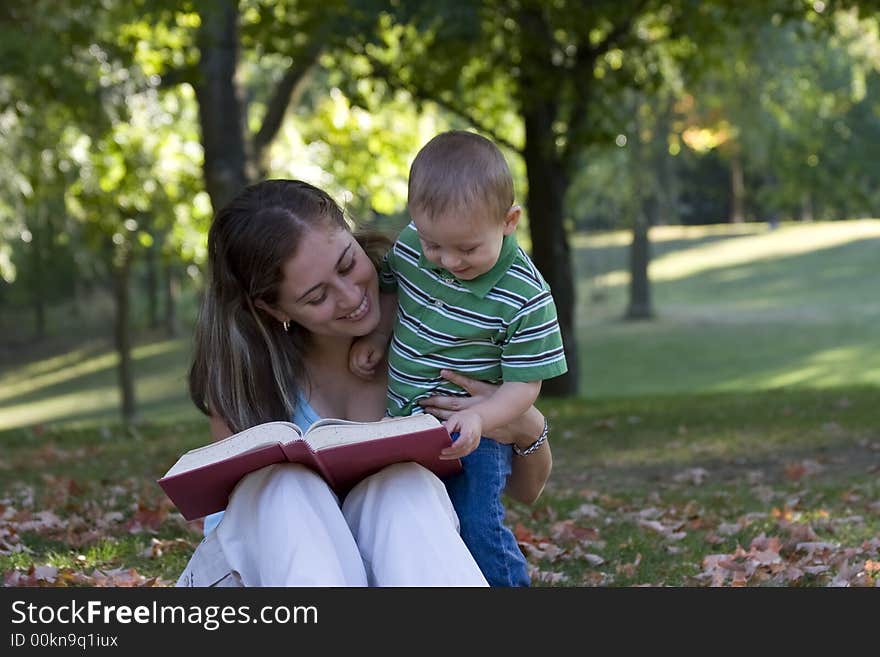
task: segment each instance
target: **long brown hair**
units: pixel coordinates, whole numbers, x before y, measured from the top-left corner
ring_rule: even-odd
[[[277,303],[284,262],[295,255],[304,232],[313,228],[327,225],[350,231],[341,209],[327,193],[305,182],[293,180],[267,180],[247,187],[216,214],[208,235],[208,282],[194,334],[194,353],[189,375],[190,397],[203,413],[221,418],[234,433],[263,422],[290,419],[296,410],[296,399],[306,377],[303,356],[310,335],[292,322],[288,333],[281,324],[254,304],[259,299],[271,307]],[[383,236],[371,234],[355,234],[374,262],[391,242]]]

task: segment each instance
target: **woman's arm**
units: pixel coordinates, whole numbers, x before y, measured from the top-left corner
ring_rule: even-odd
[[[541,494],[552,469],[552,455],[549,443],[546,438],[536,450],[523,456],[514,454],[511,474],[506,485],[506,493],[515,500],[528,504],[533,504]],[[510,442],[525,450],[532,445],[545,429],[545,417],[534,405],[517,421],[509,424],[507,429]],[[501,442],[509,442],[493,435],[492,437]]]
[[[552,468],[552,455],[549,442],[545,441],[538,449],[524,456],[513,455],[512,474],[507,481],[506,493],[515,500],[527,504],[532,504],[538,499],[543,490]],[[481,401],[492,394],[497,386],[475,380],[458,373],[443,369],[441,374],[444,378],[461,387],[469,393],[470,397],[434,396],[420,401],[421,406],[428,412],[443,420],[447,419],[452,413],[466,408]],[[492,432],[491,437],[500,443],[515,444],[523,451],[534,443],[544,430],[545,418],[539,410],[533,406],[516,420]]]

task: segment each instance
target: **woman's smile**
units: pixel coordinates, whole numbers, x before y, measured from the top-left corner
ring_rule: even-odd
[[[358,321],[364,318],[369,313],[371,306],[368,294],[365,292],[360,304],[355,310],[350,313],[339,318],[340,319],[350,321]]]

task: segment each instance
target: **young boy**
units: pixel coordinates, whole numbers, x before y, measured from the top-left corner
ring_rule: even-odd
[[[567,370],[555,306],[548,286],[530,259],[517,245],[515,231],[522,209],[514,203],[512,176],[502,154],[492,142],[474,133],[453,130],[434,137],[420,150],[409,172],[408,209],[413,222],[404,229],[384,261],[381,278],[383,292],[398,292],[382,295],[382,320],[377,330],[354,343],[349,360],[354,372],[368,377],[384,356],[390,338],[387,412],[394,417],[422,411],[418,400],[438,394],[468,396],[464,390],[439,376],[443,368],[500,385],[490,398],[455,413],[444,422],[448,430],[459,435],[446,457],[463,457],[464,471],[445,482],[459,517],[463,537],[490,584],[504,586],[529,585],[526,563],[511,531],[505,525],[501,498],[511,466],[512,447],[482,437],[518,418],[536,401],[543,379],[561,375]]]

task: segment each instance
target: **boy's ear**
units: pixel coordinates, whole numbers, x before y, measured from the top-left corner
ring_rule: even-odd
[[[513,205],[510,209],[505,217],[504,222],[503,235],[507,236],[514,232],[522,213],[522,208],[518,205]]]
[[[253,304],[258,308],[264,311],[278,321],[282,323],[290,320],[290,318],[284,313],[269,305],[261,299],[256,299]]]

